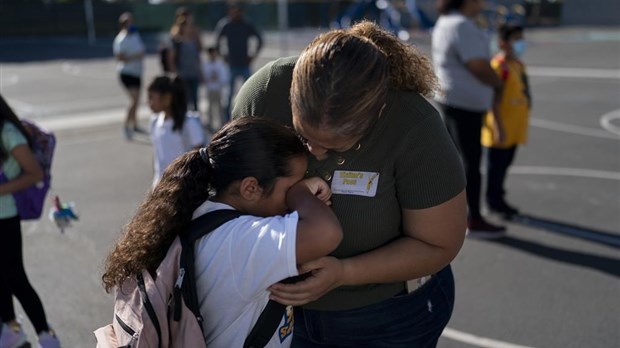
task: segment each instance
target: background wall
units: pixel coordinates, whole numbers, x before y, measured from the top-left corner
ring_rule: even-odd
[[[0,37],[57,36],[85,36],[87,31],[84,0],[0,0]],[[226,4],[224,0],[214,1],[186,1],[153,5],[144,0],[110,2],[101,0],[92,0],[95,20],[95,30],[98,36],[111,36],[117,32],[117,18],[123,11],[132,11],[141,32],[164,32],[169,29],[175,9],[181,5],[189,7],[193,11],[197,24],[205,30],[212,30],[219,19],[226,15]],[[522,5],[526,12],[526,24],[532,26],[565,25],[620,25],[620,0],[486,0],[490,8],[501,5],[509,9],[516,4]],[[315,0],[289,0],[288,9],[288,19],[289,27],[327,27],[355,1]],[[277,0],[246,0],[242,2],[247,16],[262,30],[278,28]],[[417,24],[406,10],[409,0],[394,0],[390,3],[402,13],[403,25],[415,27]],[[432,22],[437,16],[435,6],[436,0],[416,0],[416,4]]]

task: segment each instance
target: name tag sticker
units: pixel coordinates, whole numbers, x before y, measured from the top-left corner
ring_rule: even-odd
[[[379,178],[379,173],[375,172],[345,171],[336,170],[332,179],[331,189],[333,194],[340,194],[357,195],[369,197],[374,197],[376,194]]]

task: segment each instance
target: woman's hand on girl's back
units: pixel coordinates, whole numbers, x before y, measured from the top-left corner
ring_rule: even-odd
[[[298,268],[300,274],[311,272],[310,276],[299,282],[290,284],[276,283],[267,289],[271,292],[270,299],[285,305],[299,306],[318,299],[333,289],[343,284],[345,271],[343,261],[331,256],[327,256],[302,264]]]

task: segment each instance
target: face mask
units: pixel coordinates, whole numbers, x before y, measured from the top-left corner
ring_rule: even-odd
[[[526,50],[527,46],[526,42],[524,40],[520,39],[521,40],[517,40],[512,43],[512,47],[514,54],[518,57],[522,57]]]
[[[137,32],[137,26],[135,25],[130,25],[128,28],[128,32],[130,33],[134,33]]]

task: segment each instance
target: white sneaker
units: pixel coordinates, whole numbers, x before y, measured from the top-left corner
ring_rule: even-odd
[[[60,343],[53,330],[51,330],[51,328],[49,332],[42,332],[39,336],[38,348],[61,348]]]
[[[25,334],[20,325],[9,325],[4,323],[1,330],[0,335],[0,348],[25,348],[30,346]]]

